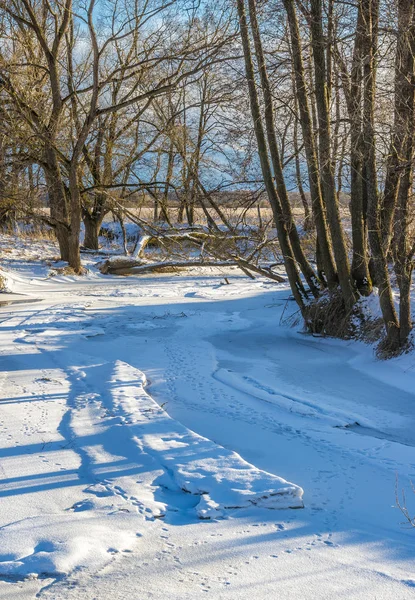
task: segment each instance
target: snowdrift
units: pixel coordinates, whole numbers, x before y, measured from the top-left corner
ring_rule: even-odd
[[[125,363],[117,362],[112,381],[115,406],[129,428],[136,442],[142,449],[155,457],[172,477],[181,489],[192,494],[202,496],[196,510],[200,518],[207,518],[216,516],[224,510],[259,505],[269,508],[299,508],[303,506],[302,496],[304,492],[301,488],[274,475],[261,470],[246,462],[236,453],[222,447],[190,430],[170,417],[146,392],[144,388],[146,381],[143,373]]]
[[[7,512],[9,523],[0,528],[0,577],[13,580],[31,577],[62,577],[75,570],[86,568],[96,571],[115,559],[121,552],[128,552],[138,544],[142,535],[151,535],[155,519],[171,517],[182,523],[197,519],[214,519],[226,517],[227,511],[254,506],[276,509],[302,507],[303,489],[274,475],[260,470],[243,460],[238,454],[194,433],[170,417],[145,391],[146,380],[142,372],[123,362],[88,363],[87,357],[79,355],[79,361],[87,366],[74,368],[68,375],[73,391],[72,399],[63,400],[63,419],[56,422],[64,441],[57,444],[54,454],[60,465],[59,488],[48,490],[48,485],[58,476],[51,461],[51,473],[42,474],[44,505],[21,520],[14,515],[13,495],[7,496],[7,483],[3,490],[2,506]],[[46,379],[58,388],[60,371],[51,371]],[[34,386],[39,373],[34,370],[30,374]],[[35,461],[31,468],[36,482],[36,465]]]

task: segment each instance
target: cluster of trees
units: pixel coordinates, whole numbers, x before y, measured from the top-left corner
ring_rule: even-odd
[[[198,164],[202,158],[201,140],[187,139],[186,112],[197,109],[200,114],[199,137],[205,137],[213,103],[218,103],[218,84],[215,80],[214,69],[232,55],[235,35],[228,7],[215,4],[214,10],[191,3],[172,0],[120,0],[83,2],[38,0],[1,0],[0,5],[1,27],[0,53],[1,181],[9,198],[24,201],[34,176],[43,184],[50,211],[46,218],[56,233],[62,258],[77,272],[82,272],[79,246],[81,222],[85,223],[85,245],[90,248],[98,248],[97,235],[105,214],[114,206],[112,190],[117,190],[116,198],[121,199],[140,188],[157,198],[156,209],[169,222],[166,200],[172,181],[173,162],[178,152],[182,157],[181,171],[187,191],[181,212],[186,208],[192,218]]]
[[[125,201],[139,190],[154,202],[154,221],[195,223],[195,208],[201,209],[211,227],[220,220],[224,228],[233,229],[211,189],[246,189],[253,200],[263,190],[271,207],[281,253],[293,295],[310,330],[324,330],[330,302],[336,307],[335,318],[343,322],[356,312],[359,298],[370,295],[376,286],[386,333],[385,349],[393,351],[406,347],[412,327],[410,297],[415,241],[412,230],[413,171],[415,123],[415,9],[413,0],[264,0],[222,0],[202,3],[186,0],[0,0],[0,193],[7,206],[23,206],[27,214],[47,220],[56,233],[62,258],[77,272],[81,272],[80,235],[82,220],[85,228],[84,246],[97,250],[99,230],[106,213],[122,211]],[[299,222],[292,205],[292,191],[300,194],[304,218]],[[34,207],[39,196],[47,198],[49,211],[41,213]],[[340,198],[348,197],[347,211]]]
[[[264,180],[273,210],[286,269],[295,298],[310,328],[325,326],[318,311],[310,309],[309,294],[318,299],[325,287],[336,298],[337,318],[351,315],[360,296],[371,295],[374,284],[378,288],[380,306],[386,330],[386,347],[390,352],[406,346],[412,326],[410,294],[415,246],[411,230],[415,117],[415,8],[412,0],[398,0],[393,5],[377,0],[360,0],[354,4],[335,0],[283,1],[283,13],[274,17],[277,6],[266,5],[260,14],[256,0],[238,0],[238,11],[251,109]],[[288,199],[275,124],[275,103],[269,70],[272,63],[264,50],[263,39],[268,33],[261,28],[260,15],[267,23],[267,17],[282,21],[286,39],[280,38],[281,45],[287,47],[308,175],[312,209],[316,232],[316,269],[305,254]],[[340,180],[345,167],[349,174],[351,226],[351,250],[340,209],[337,172]],[[396,310],[391,279],[392,266],[399,289],[399,310]],[[322,308],[327,313],[327,301]]]

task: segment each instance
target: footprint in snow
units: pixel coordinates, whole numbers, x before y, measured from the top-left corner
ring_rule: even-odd
[[[115,495],[114,492],[102,484],[93,484],[82,490],[85,492],[94,494],[99,497],[104,497],[111,496]]]
[[[70,510],[74,512],[81,512],[94,509],[94,504],[91,500],[87,499],[74,503],[69,509],[66,510]]]

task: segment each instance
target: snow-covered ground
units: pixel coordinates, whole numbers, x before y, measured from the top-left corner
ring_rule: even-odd
[[[0,599],[121,599],[194,599],[205,595],[216,600],[309,599],[415,599],[415,529],[408,528],[395,504],[396,483],[406,491],[408,508],[415,515],[415,498],[409,483],[415,479],[415,357],[413,353],[387,363],[374,360],[372,349],[362,344],[314,338],[302,334],[292,314],[295,309],[284,286],[258,279],[252,282],[235,270],[193,270],[181,275],[120,278],[99,275],[93,269],[87,277],[47,276],[50,268],[41,260],[53,255],[53,247],[29,244],[2,260],[9,272],[11,289],[25,302],[0,307]]]

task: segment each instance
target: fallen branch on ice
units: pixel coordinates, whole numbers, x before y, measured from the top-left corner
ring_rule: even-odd
[[[151,263],[132,257],[119,256],[112,257],[97,265],[103,274],[124,275],[133,275],[151,273],[178,271],[191,267],[224,267],[237,266],[246,274],[252,278],[251,271],[269,278],[279,283],[286,282],[285,278],[272,272],[269,268],[256,266],[250,263],[241,258],[237,257],[232,260],[217,261],[200,259],[181,261],[163,261]]]

